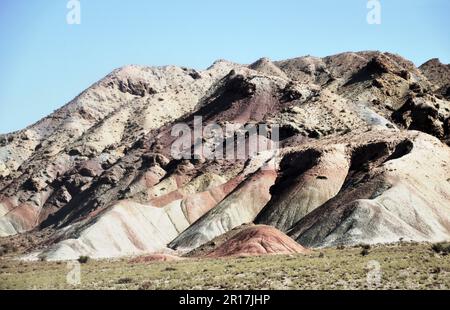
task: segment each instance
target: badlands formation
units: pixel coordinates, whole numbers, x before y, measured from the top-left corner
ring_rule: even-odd
[[[373,51],[344,53],[323,58],[308,56],[276,62],[263,58],[250,65],[242,65],[220,60],[204,71],[172,66],[162,67],[127,66],[116,70],[86,90],[72,101],[47,117],[23,130],[0,136],[0,245],[14,244],[23,259],[67,260],[85,256],[100,258],[141,255],[144,260],[174,260],[183,255],[215,257],[285,253],[306,253],[311,249],[330,246],[385,243],[404,241],[442,241],[450,239],[450,67],[433,59],[419,67],[397,55]],[[240,158],[197,156],[183,160],[173,155],[172,148],[178,137],[173,135],[174,125],[182,123],[194,128],[196,116],[202,116],[203,124],[233,125],[237,132],[226,136],[227,142],[242,134],[244,144],[252,143],[243,126],[251,124],[265,124],[270,128],[279,128],[279,147],[258,152],[246,152]],[[214,136],[203,135],[199,140],[205,145],[214,145]],[[275,136],[259,134],[258,143],[271,141]],[[189,152],[200,142],[189,138]],[[225,152],[234,154],[235,149],[226,145]]]

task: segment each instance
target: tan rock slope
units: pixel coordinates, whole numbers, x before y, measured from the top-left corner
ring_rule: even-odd
[[[0,245],[13,242],[28,259],[73,259],[84,254],[96,258],[143,255],[192,251],[246,223],[254,222],[275,227],[304,246],[317,247],[347,244],[391,242],[400,240],[433,241],[450,239],[450,129],[449,66],[433,59],[418,68],[411,62],[397,55],[373,51],[343,53],[322,58],[309,56],[280,61],[263,58],[248,66],[220,60],[203,71],[172,66],[162,67],[127,66],[116,70],[47,117],[23,130],[0,136]],[[184,123],[193,128],[196,116],[202,116],[204,125],[231,125],[238,131],[226,135],[225,140],[245,144],[243,157],[237,159],[197,157],[190,159],[175,159],[171,151],[177,137],[171,133],[175,124]],[[254,140],[244,132],[248,124],[266,124],[271,129],[279,125],[280,150],[251,152],[249,145],[267,143],[274,137],[261,134]],[[210,134],[200,140],[188,139],[186,150],[191,153],[200,142],[211,151],[218,152],[222,149]],[[223,150],[234,157],[236,149],[225,144]]]

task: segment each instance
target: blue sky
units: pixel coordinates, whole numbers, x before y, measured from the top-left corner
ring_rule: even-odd
[[[256,0],[231,0],[223,1],[201,0],[81,0],[81,25],[70,25],[66,24],[67,0],[0,0],[0,133],[12,132],[31,124],[69,101],[90,85],[118,67],[128,64],[159,65],[174,64],[202,69],[208,67],[214,60],[222,58],[242,63],[249,63],[263,56],[276,60],[306,55],[325,56],[345,51],[378,50],[398,53],[420,65],[430,58],[437,57],[446,63],[450,63],[449,16],[450,0],[380,0],[382,8],[381,25],[370,25],[366,22],[367,0],[278,0],[274,1]]]

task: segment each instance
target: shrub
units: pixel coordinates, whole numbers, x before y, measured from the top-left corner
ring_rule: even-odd
[[[360,254],[363,256],[366,256],[370,253],[368,248],[363,248]]]
[[[450,242],[444,242],[440,243],[437,243],[432,245],[432,247],[431,247],[433,251],[439,254],[446,255],[450,254]]]
[[[171,267],[167,267],[163,270],[166,271],[174,271],[177,269],[172,267]]]
[[[90,259],[89,256],[81,256],[78,258],[78,262],[81,264],[86,264],[89,260]]]
[[[133,279],[128,277],[124,278],[120,278],[117,282],[117,284],[123,284],[132,283],[133,281]]]
[[[443,249],[442,244],[438,243],[437,244],[433,244],[431,247],[432,250],[437,253],[440,253],[442,250]]]

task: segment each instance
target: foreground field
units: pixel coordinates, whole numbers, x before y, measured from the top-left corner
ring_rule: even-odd
[[[438,250],[430,244],[404,244],[370,247],[366,246],[317,250],[305,255],[270,256],[222,259],[189,259],[173,262],[131,262],[130,259],[96,261],[92,260],[80,265],[80,283],[68,282],[66,277],[73,278],[76,264],[64,262],[23,262],[5,258],[0,261],[0,289],[450,289],[450,256]]]

